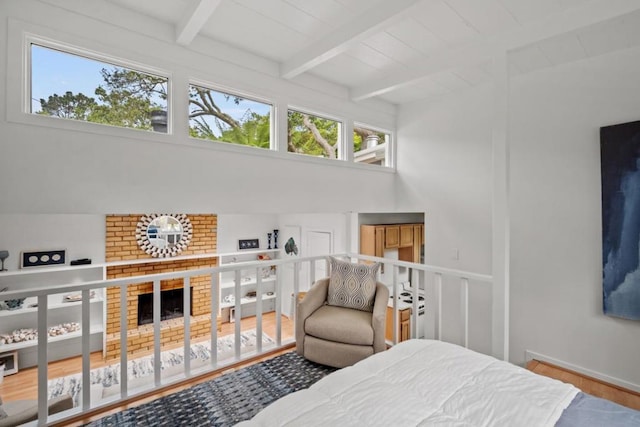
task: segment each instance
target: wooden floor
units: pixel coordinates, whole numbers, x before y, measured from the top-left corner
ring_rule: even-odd
[[[572,384],[584,392],[588,394],[606,399],[640,411],[640,394],[629,390],[623,389],[583,375],[543,362],[532,360],[527,365],[527,369],[539,374]]]
[[[17,374],[6,376],[0,386],[0,396],[4,402],[26,399],[37,399],[37,367],[20,370]],[[48,378],[51,379],[78,373],[82,371],[82,363],[81,356],[48,363]],[[263,332],[276,340],[276,319],[275,312],[263,314]],[[282,342],[293,339],[293,322],[285,316],[281,316]],[[92,369],[119,362],[119,359],[107,361],[103,360],[102,351],[92,353],[90,357]],[[256,328],[256,317],[249,317],[242,320],[240,328],[244,331]],[[219,336],[232,335],[235,330],[235,323],[223,323]],[[204,337],[192,342],[205,341],[209,338]],[[183,344],[179,342],[173,347],[178,347]],[[156,398],[162,395],[171,393],[156,394]],[[135,357],[141,357],[146,354],[140,354]]]

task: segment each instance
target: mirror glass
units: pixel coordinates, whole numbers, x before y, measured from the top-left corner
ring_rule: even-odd
[[[174,248],[182,238],[183,229],[179,220],[169,215],[164,215],[156,218],[147,226],[147,237],[150,244],[155,247],[160,249],[167,248]]]

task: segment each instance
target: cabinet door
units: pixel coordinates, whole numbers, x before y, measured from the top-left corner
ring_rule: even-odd
[[[383,257],[384,255],[385,230],[385,227],[376,227],[375,230],[375,252],[374,256],[379,257]]]
[[[360,253],[364,255],[375,256],[380,256],[377,253],[377,236],[376,227],[367,225],[360,225]]]
[[[414,237],[413,225],[401,225],[400,228],[400,238],[399,247],[408,247],[413,245]]]
[[[413,262],[420,263],[421,253],[421,235],[422,225],[415,225],[413,228],[414,237],[413,252]]]
[[[385,248],[389,249],[396,248],[400,247],[400,226],[386,226],[385,229]]]

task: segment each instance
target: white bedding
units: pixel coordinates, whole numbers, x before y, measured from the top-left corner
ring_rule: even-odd
[[[522,368],[452,344],[429,340],[411,340],[399,344],[390,349],[327,376],[308,389],[290,394],[268,406],[251,420],[240,424],[246,426],[460,426],[553,426],[578,392],[574,386],[534,374]]]

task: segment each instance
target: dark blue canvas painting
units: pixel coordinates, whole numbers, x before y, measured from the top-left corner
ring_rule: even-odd
[[[605,314],[633,320],[640,320],[640,121],[600,128],[602,196],[603,260],[603,308]]]

